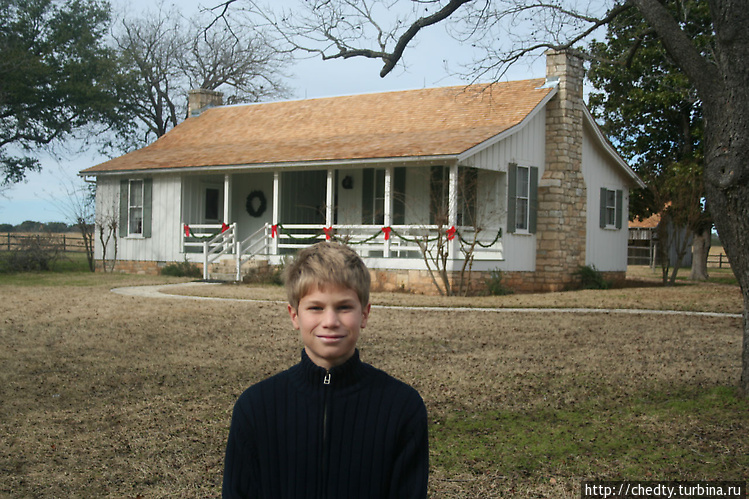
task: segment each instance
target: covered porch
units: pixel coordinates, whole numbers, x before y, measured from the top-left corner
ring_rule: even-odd
[[[251,259],[262,259],[273,265],[280,264],[285,256],[319,241],[338,241],[349,245],[357,251],[372,269],[426,269],[425,254],[439,251],[446,257],[445,266],[459,268],[468,252],[472,259],[490,266],[503,260],[501,228],[505,221],[501,191],[503,173],[432,161],[414,165],[338,165],[324,169],[290,168],[225,173],[221,175],[184,176],[182,180],[182,248],[185,258],[204,265],[204,278],[209,279],[212,266],[220,263],[232,265],[236,281],[242,278],[242,266]]]

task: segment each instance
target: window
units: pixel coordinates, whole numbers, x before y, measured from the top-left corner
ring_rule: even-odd
[[[510,163],[508,171],[508,233],[536,233],[536,212],[538,177],[538,167],[521,166]]]
[[[143,236],[143,180],[131,180],[129,184],[128,225],[128,235]]]
[[[385,203],[385,189],[386,169],[379,169],[367,168],[362,170],[362,224],[384,225]],[[393,171],[391,179],[391,189],[392,207],[391,216],[393,225],[401,225],[405,223],[405,196],[406,168],[397,166]]]
[[[622,228],[623,190],[612,190],[604,187],[600,192],[600,228],[618,229]]]
[[[516,208],[515,229],[521,231],[527,231],[529,227],[529,168],[527,167],[517,166],[516,183]]]
[[[458,172],[456,226],[474,226],[476,220],[477,174],[477,168],[459,167]],[[432,166],[430,177],[430,223],[442,225],[449,223],[450,168],[446,166]]]
[[[385,169],[376,169],[368,168],[363,170],[362,203],[362,223],[367,224],[382,225],[384,221],[385,180]]]
[[[207,187],[204,192],[204,218],[207,223],[219,221],[219,211],[221,196],[221,191],[219,188]]]
[[[124,179],[120,181],[119,226],[120,237],[140,237],[147,238],[151,237],[151,213],[152,179]]]

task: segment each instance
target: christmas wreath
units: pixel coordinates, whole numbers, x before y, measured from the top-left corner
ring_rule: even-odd
[[[247,198],[246,203],[246,210],[248,214],[254,217],[259,217],[266,211],[267,207],[267,201],[265,196],[263,192],[259,190],[255,190],[250,193]]]

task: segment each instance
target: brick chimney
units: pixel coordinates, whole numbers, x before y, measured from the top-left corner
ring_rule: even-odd
[[[223,105],[223,95],[221,92],[204,89],[194,89],[188,91],[188,118],[190,117],[199,116],[204,109],[211,107],[219,106]]]
[[[559,92],[546,104],[546,159],[545,172],[539,181],[538,192],[536,271],[536,286],[539,290],[554,291],[563,289],[574,281],[574,274],[578,267],[585,264],[587,194],[582,168],[583,120],[583,85],[584,71],[581,59],[568,51],[550,51],[546,52],[548,83],[557,82]]]

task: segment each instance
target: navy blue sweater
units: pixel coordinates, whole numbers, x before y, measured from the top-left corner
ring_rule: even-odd
[[[244,497],[270,499],[299,498],[311,499],[356,498],[398,499],[425,498],[427,493],[428,457],[427,414],[422,398],[412,387],[361,361],[358,350],[347,362],[328,371],[314,364],[303,351],[300,363],[247,389],[235,403],[226,451],[223,491],[224,498]]]

